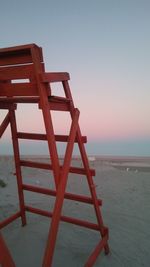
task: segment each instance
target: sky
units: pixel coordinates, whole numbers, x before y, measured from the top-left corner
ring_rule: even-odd
[[[88,141],[86,145],[88,154],[97,155],[150,156],[150,124],[149,120],[150,108],[150,80],[149,76],[150,68],[150,1],[146,0],[75,0],[25,0],[1,0],[0,11],[0,48],[18,45],[32,43],[42,46],[43,50],[46,71],[66,71],[70,73],[71,79],[70,84],[75,104],[80,109],[80,124],[83,135],[87,135]],[[17,117],[18,129],[23,131],[36,132],[44,131],[41,114],[34,105],[18,105]],[[21,153],[32,154],[39,153],[44,155],[47,150],[44,143],[22,142],[20,145]],[[68,114],[54,114],[53,117],[56,134],[66,133],[69,119]],[[9,128],[0,141],[0,149],[3,154],[7,154],[12,153],[10,133]],[[5,111],[1,111],[0,116],[0,123],[5,115]],[[60,88],[54,88],[53,91],[59,94]],[[63,146],[59,145],[60,154]]]

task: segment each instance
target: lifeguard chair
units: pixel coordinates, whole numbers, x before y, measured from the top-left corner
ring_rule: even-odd
[[[78,121],[79,117],[79,110],[75,108],[69,85],[69,74],[65,72],[55,73],[49,73],[45,72],[43,60],[42,49],[34,44],[25,45],[0,49],[0,109],[4,109],[9,110],[0,127],[0,138],[10,123],[11,130],[17,181],[19,201],[19,211],[0,223],[0,229],[17,219],[21,218],[23,227],[27,223],[26,212],[30,212],[51,218],[51,223],[48,235],[47,242],[43,259],[43,267],[48,267],[52,266],[53,257],[60,220],[61,221],[67,222],[97,231],[100,236],[100,240],[85,264],[86,267],[93,266],[100,252],[104,249],[105,253],[109,254],[108,237],[108,228],[104,226],[100,209],[102,201],[97,198],[93,177],[96,172],[90,168],[84,144],[87,141],[85,136],[82,137]],[[43,117],[45,129],[45,134],[23,132],[19,132],[17,128],[15,111],[18,103],[33,103],[38,104],[39,109],[41,109]],[[46,163],[23,160],[20,155],[19,148],[19,139],[44,140],[48,143],[49,153],[51,164]],[[43,188],[23,183],[21,168],[23,167],[46,169],[52,171],[55,183],[55,190],[48,188]],[[62,213],[63,201],[65,199],[76,201],[93,205],[95,212],[97,223],[92,223],[87,221],[65,216]],[[55,197],[55,203],[53,212],[43,210],[27,205],[24,198],[24,191],[34,192]],[[90,194],[90,197],[82,195],[66,192],[66,186],[69,172],[86,176]],[[71,125],[69,135],[55,135],[52,120],[52,114],[53,110],[69,112],[71,117]],[[75,167],[71,166],[71,162],[74,143],[78,144],[82,162],[84,168]],[[66,151],[64,157],[63,164],[60,165],[57,147],[57,142],[67,142]],[[51,84],[56,82],[61,83],[66,97],[52,95]]]

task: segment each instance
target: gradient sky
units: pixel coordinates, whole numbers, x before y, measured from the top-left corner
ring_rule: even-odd
[[[149,120],[150,110],[150,74],[150,1],[146,0],[102,0],[42,0],[1,0],[0,11],[0,47],[5,47],[30,43],[35,43],[43,48],[44,58],[47,71],[66,71],[70,73],[71,77],[71,83],[72,92],[76,106],[81,110],[80,123],[83,134],[88,136],[88,142],[87,149],[89,154],[112,155],[150,156],[150,124]],[[31,105],[27,106],[18,106],[18,126],[19,130],[39,131],[42,127],[40,120],[41,113],[36,113],[36,109]],[[64,126],[61,117],[54,115],[56,133],[65,132],[67,119],[67,115],[63,115]],[[11,153],[10,144],[10,134],[8,130],[1,141],[0,146],[2,153]],[[27,154],[36,150],[40,153],[45,153],[44,148],[31,143],[28,148],[23,142],[22,147]],[[1,112],[0,117],[1,122],[5,112]]]

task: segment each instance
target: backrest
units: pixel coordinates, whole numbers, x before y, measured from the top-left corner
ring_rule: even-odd
[[[27,44],[29,45],[24,45],[0,49],[0,97],[27,96],[39,96],[38,89],[36,82],[36,74],[37,76],[36,70],[39,69],[44,71],[44,67],[42,51],[41,47],[34,44]],[[36,55],[36,60],[34,59]],[[38,69],[37,67],[38,64]]]

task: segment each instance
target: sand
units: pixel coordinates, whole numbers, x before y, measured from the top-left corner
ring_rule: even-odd
[[[91,167],[96,169],[96,175],[94,179],[98,196],[103,200],[102,212],[105,225],[109,226],[110,236],[109,241],[111,252],[107,257],[102,252],[93,267],[149,267],[150,265],[150,201],[150,159],[102,158],[91,158],[90,160]],[[2,229],[2,232],[8,245],[17,267],[41,267],[50,221],[48,218],[28,213],[27,218],[28,224],[23,228],[19,219]],[[83,266],[92,250],[99,240],[99,236],[97,232],[86,229],[66,223],[61,223],[58,236],[53,265],[55,267],[78,267]],[[14,173],[15,172],[12,159],[11,157],[0,157],[0,179],[3,179],[7,186],[0,189],[0,220],[17,211],[18,203],[16,191],[16,179]],[[54,188],[52,174],[46,171],[28,168],[24,168],[23,173],[24,181],[35,185]],[[65,201],[63,210],[63,214],[85,219],[95,221],[94,213],[91,206],[70,201]],[[25,193],[26,202],[34,206],[49,210],[53,207],[54,199],[38,194]],[[75,174],[69,175],[68,190],[78,193],[88,194],[88,190],[85,177],[83,176],[75,177]],[[73,164],[81,167],[81,161],[76,159]],[[39,162],[45,160],[38,158]]]

